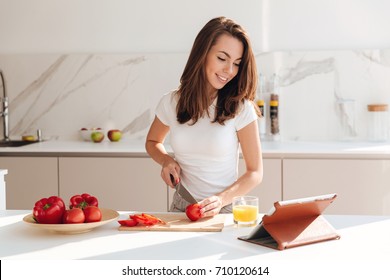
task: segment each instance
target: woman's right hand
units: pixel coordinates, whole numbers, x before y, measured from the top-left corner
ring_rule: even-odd
[[[164,182],[172,188],[180,182],[180,171],[181,169],[179,165],[171,156],[167,155],[166,158],[163,163],[162,166],[161,176]]]

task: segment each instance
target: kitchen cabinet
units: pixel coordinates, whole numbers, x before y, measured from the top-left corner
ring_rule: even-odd
[[[255,187],[248,195],[253,195],[259,197],[259,213],[267,213],[276,201],[282,200],[282,159],[263,159],[263,178],[262,183]],[[239,164],[239,176],[245,171],[245,164],[243,159],[240,159]]]
[[[264,175],[262,183],[252,190],[248,195],[253,195],[259,197],[259,212],[262,213],[267,212],[272,207],[274,202],[281,200],[282,194],[282,173],[281,175],[282,161],[279,159],[263,159],[264,169]],[[240,175],[244,174],[245,168],[245,164],[243,159],[240,159],[238,169]],[[174,191],[175,190],[169,189],[169,203],[171,203]]]
[[[137,147],[126,154],[117,152],[108,153],[104,150],[87,150],[71,154],[68,150],[77,150],[73,145],[64,152],[51,152],[52,148],[38,153],[26,152],[14,156],[15,152],[3,152],[0,157],[0,169],[6,169],[9,174],[5,175],[6,209],[30,209],[38,199],[52,195],[59,195],[67,201],[72,195],[83,192],[88,192],[100,197],[101,207],[119,210],[150,211],[163,212],[167,211],[172,200],[173,190],[167,187],[160,177],[161,167]],[[374,154],[349,154],[332,152],[322,153],[293,151],[279,152],[279,146],[277,152],[265,153],[263,182],[249,193],[259,198],[261,214],[269,211],[275,201],[291,199],[330,193],[338,193],[338,198],[324,213],[354,215],[390,215],[390,158],[386,153]],[[244,159],[239,160],[239,175],[245,171]],[[4,194],[0,191],[0,201],[4,201]],[[92,145],[92,149],[98,146]]]
[[[7,169],[9,174],[5,175],[6,189],[6,209],[32,209],[36,201],[43,197],[47,197],[53,195],[58,195],[58,171],[57,158],[45,157],[0,157],[0,169]]]
[[[151,159],[146,157],[142,158],[100,157],[59,157],[59,184],[60,196],[64,198],[70,198],[72,195],[86,192],[94,195],[99,198],[99,206],[103,208],[108,208],[118,210],[153,211],[159,212],[168,210],[167,189],[160,176],[161,170],[160,166]]]
[[[364,159],[283,159],[283,199],[291,199],[329,193],[337,193],[338,197],[333,204],[328,207],[324,212],[328,214],[351,214],[374,215],[390,215],[390,160],[374,159],[376,160]]]

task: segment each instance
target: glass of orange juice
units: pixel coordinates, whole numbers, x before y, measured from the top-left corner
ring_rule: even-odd
[[[253,226],[257,224],[258,212],[258,198],[254,196],[238,196],[233,198],[232,204],[233,212],[234,223],[238,225],[239,226]]]

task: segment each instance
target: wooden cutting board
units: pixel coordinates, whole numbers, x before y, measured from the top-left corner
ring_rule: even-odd
[[[119,229],[121,231],[172,231],[195,232],[219,232],[223,229],[225,221],[226,215],[220,214],[210,218],[203,218],[199,220],[194,222],[189,220],[185,213],[150,213],[153,215],[165,221],[166,223],[165,225],[161,224],[150,226],[142,226],[138,225],[133,227],[120,226]]]

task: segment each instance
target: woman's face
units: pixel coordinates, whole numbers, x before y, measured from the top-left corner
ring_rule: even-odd
[[[211,47],[209,53],[207,54],[205,68],[206,76],[209,86],[209,93],[212,94],[217,90],[222,88],[231,80],[237,75],[239,68],[244,49],[243,45],[241,41],[227,34],[222,34],[217,40],[215,45]]]

